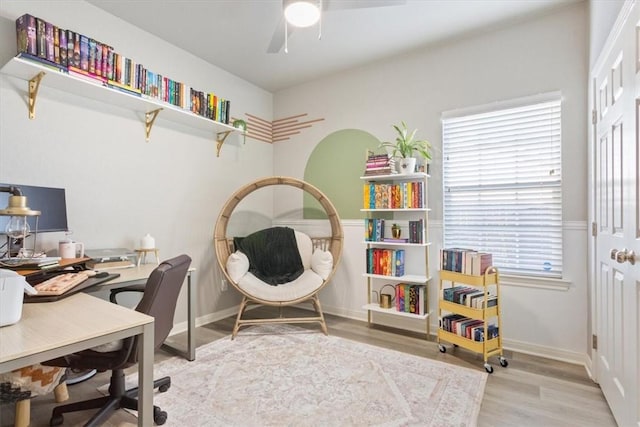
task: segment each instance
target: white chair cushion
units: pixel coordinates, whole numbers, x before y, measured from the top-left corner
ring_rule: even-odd
[[[229,256],[226,263],[226,270],[230,278],[236,283],[248,272],[250,265],[249,261],[246,255],[240,251],[236,251]]]
[[[308,270],[311,266],[311,261],[313,249],[313,245],[310,237],[304,233],[300,232],[294,230],[297,245],[302,262],[304,270]]]
[[[323,283],[323,278],[311,269],[306,269],[303,274],[294,280],[277,286],[272,286],[256,278],[252,273],[248,272],[237,282],[238,286],[248,294],[256,298],[274,302],[295,300],[309,295],[316,291]]]
[[[324,251],[320,249],[316,249],[313,253],[311,260],[311,269],[316,273],[323,279],[327,279],[329,276],[333,268],[333,258],[332,253],[328,251]]]

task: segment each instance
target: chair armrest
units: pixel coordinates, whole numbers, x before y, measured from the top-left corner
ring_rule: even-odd
[[[146,284],[140,284],[136,285],[132,285],[125,287],[112,289],[110,292],[109,298],[110,302],[118,304],[117,303],[116,296],[121,293],[128,292],[133,292],[144,293],[145,285]]]

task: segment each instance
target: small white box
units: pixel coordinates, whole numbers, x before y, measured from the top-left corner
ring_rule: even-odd
[[[23,299],[25,288],[29,286],[24,277],[11,270],[4,269],[0,269],[0,327],[10,325],[16,323],[21,319],[22,311]]]

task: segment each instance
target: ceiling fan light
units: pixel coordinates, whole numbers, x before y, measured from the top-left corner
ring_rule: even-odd
[[[284,11],[285,17],[288,23],[297,27],[308,27],[315,24],[320,19],[320,8],[316,1],[310,0],[291,0],[289,1],[285,1],[285,6]]]

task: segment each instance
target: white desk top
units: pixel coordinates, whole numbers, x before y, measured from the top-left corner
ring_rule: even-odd
[[[79,293],[55,302],[24,304],[21,320],[15,324],[0,328],[0,364],[72,344],[76,344],[153,322],[153,317],[135,311],[83,293]],[[85,349],[93,346],[89,342]]]
[[[136,267],[123,268],[107,270],[111,273],[116,273],[120,274],[120,276],[105,283],[105,285],[110,285],[141,280],[146,280],[153,271],[154,269],[158,267],[156,264],[143,264]],[[99,269],[96,270],[100,271]]]
[[[152,271],[159,267],[155,264],[142,264],[141,266],[135,267],[107,269],[108,273],[117,273],[121,276],[108,281],[101,285],[98,285],[97,289],[101,289],[102,285],[104,290],[104,286],[113,287],[110,285],[116,285],[121,283],[134,282],[141,280],[147,280]],[[196,270],[194,267],[190,267],[188,274],[192,273]]]

